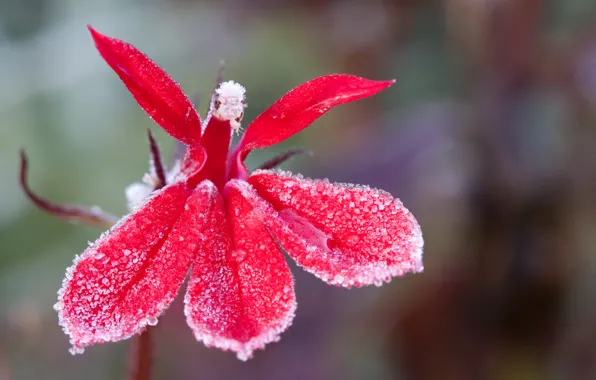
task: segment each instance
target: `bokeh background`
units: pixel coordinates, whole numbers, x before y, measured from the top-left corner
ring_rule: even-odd
[[[418,217],[425,236],[425,273],[397,279],[383,287],[347,290],[331,287],[294,267],[299,308],[292,328],[247,363],[194,341],[177,300],[155,328],[155,379],[596,379],[596,2],[592,0],[365,0],[224,0],[220,1],[142,0],[1,0],[0,5],[0,379],[125,379],[129,341],[93,347],[81,356],[72,357],[52,307],[66,267],[101,232],[89,227],[67,224],[42,213],[29,204],[18,188],[18,149],[25,146],[30,157],[30,182],[35,190],[53,200],[101,206],[115,214],[126,214],[124,188],[147,171],[146,127],[152,128],[166,153],[174,143],[147,118],[95,50],[85,25],[92,24],[101,32],[130,41],[161,64],[205,110],[221,58],[226,60],[226,78],[239,81],[249,89],[245,124],[292,87],[316,76],[341,71],[375,79],[397,78],[396,85],[373,98],[340,107],[321,118],[312,127],[274,149],[253,153],[248,163],[253,167],[291,146],[310,148],[316,155],[292,159],[284,168],[335,181],[361,183],[391,191]]]

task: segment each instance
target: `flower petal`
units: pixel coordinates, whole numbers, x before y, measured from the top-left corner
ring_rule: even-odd
[[[246,360],[252,357],[253,351],[279,339],[279,334],[289,327],[293,319],[296,306],[292,276],[282,254],[263,224],[263,214],[246,200],[243,194],[247,188],[257,197],[247,182],[234,180],[226,185],[226,207],[221,196],[217,192],[209,208],[209,214],[205,216],[208,223],[199,244],[199,253],[194,259],[187,293],[185,299],[185,313],[196,338],[206,345],[236,352],[239,359]]]
[[[422,253],[423,241],[420,228],[413,215],[388,193],[366,187],[343,184],[333,184],[325,180],[310,180],[284,172],[254,171],[249,180],[261,197],[272,204],[277,212],[274,217],[266,219],[267,226],[283,248],[305,269],[329,283],[348,287],[374,284],[379,285],[395,276],[400,276],[407,272],[422,272]]]
[[[196,181],[195,177],[200,177],[200,174],[207,160],[207,154],[205,149],[200,144],[195,146],[191,146],[187,148],[179,164],[174,164],[174,166],[171,173],[167,174],[176,181],[178,179],[187,179],[190,187],[195,187],[201,181]]]
[[[200,118],[189,99],[174,80],[170,78],[168,74],[145,55],[129,43],[103,35],[98,32],[90,26],[88,26],[96,46],[100,54],[108,64],[118,75],[141,107],[154,121],[175,138],[189,145],[199,143],[201,136],[201,123]]]
[[[238,172],[243,172],[243,161],[251,150],[257,148],[264,148],[278,143],[299,132],[308,126],[314,121],[335,106],[371,96],[392,85],[395,81],[374,81],[350,75],[340,74],[319,77],[304,83],[290,91],[261,114],[248,126],[242,139],[235,151],[231,163],[233,176]]]
[[[75,259],[74,265],[68,269],[55,307],[59,314],[60,323],[70,338],[73,353],[82,352],[84,347],[93,344],[125,339],[143,330],[145,326],[157,323],[157,318],[167,307],[173,299],[190,266],[190,257],[198,247],[195,243],[205,221],[197,215],[202,215],[203,194],[191,191],[185,183],[178,182],[155,192],[146,202],[119,222]]]
[[[263,148],[276,144],[297,133],[335,106],[371,96],[391,85],[395,81],[374,81],[350,75],[336,74],[316,78],[300,85],[290,91],[261,114],[248,126],[240,145],[246,149]]]

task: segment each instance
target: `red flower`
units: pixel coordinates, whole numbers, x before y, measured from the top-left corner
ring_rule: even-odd
[[[295,88],[266,110],[249,125],[236,148],[228,153],[232,133],[239,130],[245,104],[243,87],[231,81],[220,84],[211,102],[211,110],[204,122],[180,88],[165,72],[130,44],[103,35],[88,27],[101,55],[122,80],[139,104],[164,130],[188,147],[175,178],[164,187],[152,193],[74,260],[74,265],[67,270],[56,308],[64,331],[69,334],[73,353],[82,352],[87,345],[125,339],[156,323],[158,318],[173,300],[190,268],[190,278],[185,299],[185,314],[196,338],[206,345],[236,352],[239,359],[248,360],[254,350],[279,339],[279,335],[291,324],[296,307],[292,277],[281,250],[285,251],[302,267],[328,283],[348,287],[382,283],[405,273],[422,271],[422,235],[418,224],[410,212],[388,193],[363,186],[330,183],[326,180],[311,180],[287,172],[264,170],[248,171],[243,162],[252,149],[269,147],[297,133],[334,106],[370,96],[390,86],[394,81],[373,81],[348,75],[330,75],[314,79]]]

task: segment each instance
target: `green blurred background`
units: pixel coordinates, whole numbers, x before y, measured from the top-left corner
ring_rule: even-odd
[[[372,185],[393,192],[418,217],[425,236],[425,273],[398,279],[380,288],[346,290],[331,287],[293,266],[299,308],[292,328],[247,363],[194,341],[177,299],[155,329],[155,379],[596,379],[596,2],[592,0],[453,0],[436,1],[228,0],[219,1],[155,0],[149,1],[1,0],[0,13],[0,379],[124,379],[129,341],[92,347],[82,356],[72,357],[52,307],[66,267],[101,231],[61,222],[33,208],[18,188],[18,149],[25,146],[30,157],[30,183],[36,191],[56,201],[96,205],[116,214],[126,214],[124,188],[147,171],[146,127],[152,128],[166,153],[174,143],[146,117],[96,51],[84,25],[91,24],[101,32],[133,43],[166,69],[198,103],[203,115],[221,58],[226,60],[226,77],[247,86],[248,105],[244,125],[291,88],[313,77],[339,71],[376,79],[396,78],[398,83],[378,96],[336,109],[281,146],[252,154],[248,163],[253,167],[291,146],[310,148],[316,155],[292,160],[284,167],[308,176]]]

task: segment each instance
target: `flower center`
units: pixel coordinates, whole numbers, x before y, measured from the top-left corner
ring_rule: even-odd
[[[236,133],[239,133],[241,126],[241,121],[244,114],[244,108],[246,107],[245,88],[241,85],[233,81],[228,81],[220,84],[218,88],[215,91],[215,96],[211,111],[214,116],[221,120],[229,121],[231,126]]]

